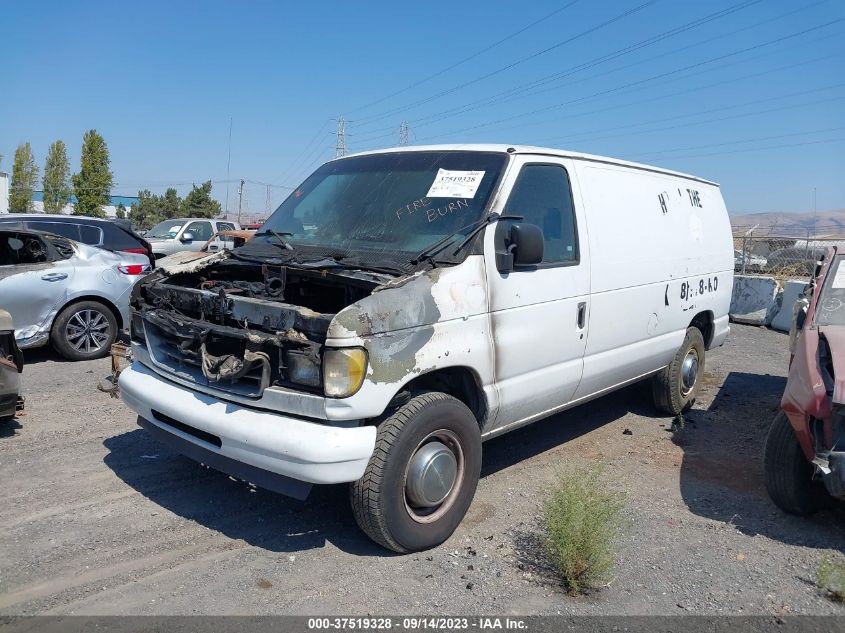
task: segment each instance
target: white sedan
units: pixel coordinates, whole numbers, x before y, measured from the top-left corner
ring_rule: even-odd
[[[78,243],[56,235],[36,231],[0,229],[0,306],[11,314],[15,327],[15,338],[20,349],[37,347],[50,343],[61,355],[71,360],[86,360],[105,356],[121,330],[129,325],[129,296],[133,283],[151,270],[146,256],[122,252],[114,252]]]

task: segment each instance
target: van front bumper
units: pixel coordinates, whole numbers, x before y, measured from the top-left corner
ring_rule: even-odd
[[[328,484],[355,481],[362,476],[375,446],[376,428],[372,426],[342,428],[280,414],[256,410],[232,403],[174,384],[137,361],[120,373],[119,382],[121,397],[128,406],[139,415],[139,423],[184,454],[207,465],[260,486],[300,498],[307,496],[311,484]]]

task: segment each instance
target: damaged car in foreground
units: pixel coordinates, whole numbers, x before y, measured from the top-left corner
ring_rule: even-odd
[[[793,514],[808,515],[828,505],[831,499],[845,500],[845,262],[845,255],[840,253],[838,247],[830,247],[825,253],[815,275],[795,305],[790,340],[791,359],[787,383],[781,403],[781,410],[773,421],[766,443],[764,464],[767,488],[771,498],[781,509]]]
[[[452,534],[470,506],[480,476],[482,441],[641,379],[651,378],[657,407],[674,415],[693,403],[708,350],[726,340],[733,269],[731,232],[717,184],[675,172],[557,150],[496,145],[405,148],[350,156],[326,163],[294,190],[247,244],[228,252],[174,254],[134,287],[131,302],[132,364],[119,374],[119,391],[141,426],[185,455],[244,481],[302,499],[314,484],[348,483],[356,522],[375,542],[400,553],[439,545]]]
[[[56,351],[69,360],[90,360],[107,355],[120,330],[128,326],[129,295],[132,284],[151,269],[147,256],[139,253],[113,252],[40,231],[0,227],[0,305],[9,312],[14,320],[17,345],[23,350],[50,344]]]

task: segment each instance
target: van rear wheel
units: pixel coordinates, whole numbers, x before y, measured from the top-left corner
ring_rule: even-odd
[[[698,393],[699,379],[703,374],[705,366],[705,346],[702,333],[698,328],[690,327],[687,331],[683,343],[670,364],[652,377],[652,389],[655,406],[661,411],[670,415],[678,415],[692,406]]]
[[[471,412],[460,400],[441,392],[429,392],[415,396],[380,422],[374,452],[362,478],[350,485],[350,496],[353,513],[360,528],[373,540],[388,549],[401,553],[425,550],[440,544],[449,538],[464,517],[474,496],[480,474],[481,460],[481,441],[479,425]]]

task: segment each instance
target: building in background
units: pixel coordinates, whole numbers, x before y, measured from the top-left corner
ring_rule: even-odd
[[[0,171],[0,214],[8,213],[9,207],[9,176],[7,173]]]
[[[115,218],[118,205],[123,204],[128,215],[130,207],[138,202],[138,197],[130,196],[111,196],[109,205],[103,207],[106,216],[110,218]],[[9,213],[8,194],[8,174],[0,172],[0,214],[5,213]],[[35,191],[33,194],[33,200],[31,212],[38,213],[44,213],[43,196],[43,191]],[[68,204],[63,207],[62,214],[72,214],[77,200],[75,196],[72,195]]]

